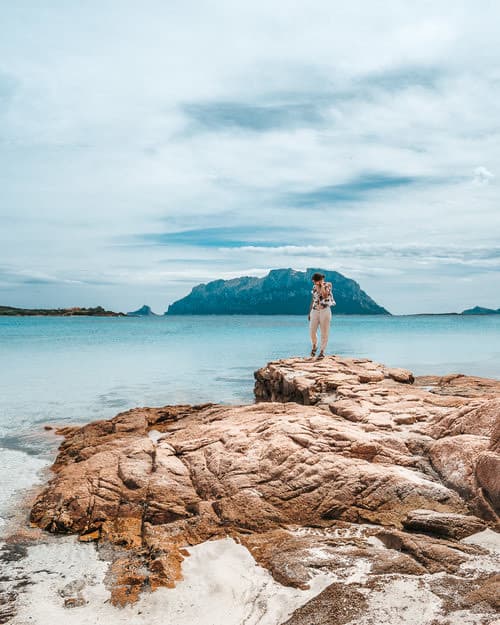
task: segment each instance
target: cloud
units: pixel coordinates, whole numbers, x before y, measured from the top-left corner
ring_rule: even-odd
[[[13,76],[0,70],[0,114],[6,111],[12,104],[16,91],[18,87],[18,80]]]
[[[266,227],[251,225],[232,227],[215,227],[184,230],[164,233],[147,233],[134,237],[135,241],[139,240],[146,245],[159,245],[163,246],[178,245],[206,247],[230,248],[243,246],[250,243],[266,247],[271,246],[276,239],[292,236],[297,237],[297,229],[282,227]]]
[[[4,3],[0,9],[0,183],[2,187],[0,249],[11,274],[2,276],[3,296],[34,305],[98,304],[130,310],[146,302],[159,309],[202,277],[246,274],[292,263],[301,269],[309,260],[364,277],[366,289],[392,311],[415,311],[416,305],[443,311],[466,296],[457,279],[474,269],[474,280],[467,284],[467,298],[478,299],[484,293],[493,300],[500,287],[495,248],[500,216],[494,175],[500,167],[498,106],[500,87],[495,61],[500,50],[496,29],[500,8],[488,1],[468,8],[448,0],[443,3],[365,2],[340,7],[325,0],[280,4],[259,0],[246,4],[217,0],[212,3],[151,1],[147,11],[138,3],[108,4],[90,0],[84,3],[40,3],[27,10],[23,3]],[[427,285],[442,282],[430,307]]]
[[[254,254],[280,254],[285,256],[343,258],[347,257],[361,259],[388,258],[441,263],[466,264],[473,265],[479,263],[484,267],[490,262],[491,268],[500,268],[500,246],[481,246],[469,247],[452,245],[434,246],[417,243],[404,245],[373,244],[367,243],[362,244],[353,243],[349,245],[336,245],[332,246],[316,245],[285,245],[267,246],[249,245],[231,248],[228,252],[235,254],[244,252]]]
[[[405,90],[416,87],[420,87],[433,90],[438,89],[448,74],[448,70],[443,67],[423,64],[391,68],[385,71],[375,72],[369,74],[357,80],[355,84],[360,87],[363,92],[367,92],[370,88],[374,87],[381,90],[392,92]],[[355,93],[359,95],[359,91],[352,91]]]
[[[191,122],[189,131],[222,132],[240,131],[259,132],[266,132],[274,130],[304,128],[327,128],[332,121],[332,113],[337,107],[341,108],[347,106],[353,101],[378,99],[388,94],[405,91],[416,87],[436,90],[444,76],[442,69],[436,67],[417,66],[405,68],[396,68],[359,76],[347,83],[343,80],[331,81],[327,75],[317,77],[317,83],[311,88],[309,83],[304,84],[303,88],[294,92],[286,91],[255,94],[253,102],[220,100],[194,101],[181,104],[180,109]],[[326,89],[325,84],[331,83]]]
[[[35,286],[54,285],[58,284],[63,286],[74,285],[83,285],[84,281],[61,278],[55,275],[51,275],[35,270],[28,270],[16,271],[0,268],[0,288],[16,286]]]
[[[316,126],[322,123],[323,119],[320,107],[313,103],[299,103],[260,105],[235,102],[223,102],[193,103],[184,105],[183,110],[194,122],[202,128],[213,131],[238,129],[250,131],[263,131],[280,128],[291,128],[309,126]]]
[[[395,174],[370,173],[362,174],[347,182],[328,186],[320,187],[311,191],[288,194],[284,197],[287,204],[297,207],[305,207],[324,204],[353,202],[366,199],[369,194],[373,192],[377,192],[415,185],[425,181],[413,176],[403,176]]]
[[[481,186],[489,184],[494,178],[494,174],[484,167],[480,166],[474,169],[474,174],[473,183],[476,185]]]

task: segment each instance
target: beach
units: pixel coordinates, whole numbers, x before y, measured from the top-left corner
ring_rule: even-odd
[[[53,462],[60,439],[51,428],[79,425],[98,419],[109,419],[119,412],[140,406],[160,406],[168,404],[253,404],[253,372],[271,359],[307,355],[307,326],[302,317],[189,317],[170,319],[42,319],[0,320],[2,379],[2,400],[0,455],[2,466],[2,527],[5,537],[20,523],[17,504],[28,489],[42,485],[48,478],[47,467]],[[92,544],[77,544],[74,538],[44,537],[30,548],[29,565],[24,558],[5,560],[12,586],[19,582],[16,623],[24,622],[44,596],[52,597],[30,622],[49,623],[60,613],[70,622],[122,622],[133,617],[134,622],[186,623],[190,625],[220,623],[220,604],[229,607],[225,624],[253,623],[276,625],[339,578],[327,572],[318,576],[308,591],[287,588],[276,582],[266,569],[254,563],[245,547],[221,536],[220,545],[205,543],[192,547],[182,566],[185,582],[180,582],[168,617],[162,612],[162,599],[168,588],[143,597],[133,606],[119,609],[110,606],[104,582],[108,565]],[[497,341],[500,319],[492,317],[466,318],[456,316],[388,317],[333,316],[330,351],[347,357],[372,358],[393,368],[406,367],[418,375],[460,373],[500,379]],[[61,587],[84,576],[86,604],[69,611],[61,606]],[[417,593],[409,579],[398,592],[415,597],[414,610],[418,610],[429,589]],[[483,562],[484,566],[494,568],[495,539],[487,532],[480,540],[492,543],[491,553]],[[387,599],[375,594],[374,614],[382,616]],[[359,569],[348,573],[355,579],[364,579],[366,563],[360,558]],[[206,559],[218,561],[220,566],[203,573]],[[200,585],[200,576],[214,580],[212,586]],[[429,619],[440,612],[437,604],[429,608]],[[462,623],[473,623],[464,612]]]

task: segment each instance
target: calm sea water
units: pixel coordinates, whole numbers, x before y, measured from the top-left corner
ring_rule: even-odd
[[[208,402],[238,403],[253,401],[253,371],[272,359],[309,354],[308,326],[306,316],[191,316],[185,317],[128,318],[0,318],[0,517],[13,492],[32,483],[40,467],[46,465],[53,450],[53,438],[43,432],[43,424],[83,423],[98,418],[106,418],[134,406]],[[328,353],[371,358],[389,365],[408,367],[417,374],[458,372],[500,378],[500,316],[402,316],[398,317],[333,315]]]

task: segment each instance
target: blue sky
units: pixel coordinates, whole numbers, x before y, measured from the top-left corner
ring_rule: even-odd
[[[127,311],[147,303],[159,312],[200,282],[243,275],[263,275],[275,267],[335,269],[354,279],[379,303],[395,313],[454,311],[474,305],[500,307],[500,135],[499,4],[492,2],[421,1],[339,2],[207,1],[128,1],[18,0],[0,5],[0,304],[27,306],[101,305]]]

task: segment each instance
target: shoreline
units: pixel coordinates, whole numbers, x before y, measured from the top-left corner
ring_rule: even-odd
[[[464,413],[459,419],[469,454],[484,455],[489,405],[500,397],[499,380],[457,375],[413,377],[407,370],[389,368],[364,358],[327,357],[323,362],[305,358],[284,359],[270,363],[256,372],[256,403],[132,409],[109,420],[59,430],[67,438],[61,443],[50,482],[41,488],[31,514],[36,524],[50,529],[53,497],[63,505],[54,530],[75,533],[95,544],[98,553],[110,559],[115,582],[107,582],[98,595],[102,599],[108,591],[116,605],[158,605],[163,592],[147,590],[169,585],[192,560],[182,551],[215,542],[230,539],[245,547],[273,583],[302,587],[310,576],[323,571],[329,583],[316,589],[322,597],[332,584],[339,584],[336,594],[358,593],[366,614],[377,615],[388,596],[376,607],[377,593],[375,581],[388,574],[406,590],[423,575],[426,591],[416,596],[415,610],[431,598],[433,618],[444,609],[434,588],[445,560],[447,571],[460,579],[462,566],[475,561],[477,549],[468,546],[466,535],[486,533],[484,541],[491,539],[489,526],[498,529],[498,518],[478,492],[469,496],[468,503],[450,486],[445,467],[438,464],[440,446],[447,444],[457,418],[445,415]],[[254,453],[250,447],[241,457],[230,449],[256,428],[284,439],[277,448],[291,446],[288,458],[305,456],[340,464],[339,485],[353,466],[355,479],[380,480],[380,504],[363,496],[358,503],[345,497],[341,506],[337,502],[326,516],[310,517],[316,505],[307,498],[325,496],[305,485],[317,483],[312,472],[291,505],[279,499],[256,472],[262,465],[244,464]],[[87,511],[65,507],[65,479],[72,491],[83,496],[88,473],[97,453],[113,454],[104,469],[128,508],[124,520],[112,516],[95,530]],[[239,495],[200,496],[215,477],[205,476],[206,485],[190,491],[199,463],[222,425],[229,446],[216,462],[239,462],[245,483],[221,473],[221,487]],[[408,441],[433,440],[432,467],[408,449]],[[358,412],[368,397],[383,397],[383,405],[392,406],[391,412]],[[418,543],[420,552],[397,556],[392,543],[410,538]],[[149,472],[150,457],[155,458],[157,479],[172,481],[167,490],[156,491]],[[135,528],[135,501],[141,510],[151,509],[139,538]],[[86,582],[73,598],[90,607],[94,591]],[[298,593],[305,600],[297,605],[289,623],[301,622],[299,616],[316,598]],[[469,604],[461,618],[454,605],[454,622],[466,624],[476,603]],[[120,565],[108,549],[126,546],[126,561]],[[255,434],[252,445],[266,454],[266,434]],[[489,578],[478,570],[471,585],[479,590]],[[227,555],[233,563],[246,561],[241,552],[230,547]],[[152,561],[139,554],[146,544],[157,551]],[[292,463],[286,471],[288,485],[299,478]],[[488,623],[489,608],[480,608],[478,623]],[[314,439],[309,439],[304,423],[316,423]],[[441,555],[437,561],[421,554],[438,549]],[[144,508],[144,483],[152,500]],[[483,553],[489,563],[497,558],[491,550]],[[168,592],[178,597],[178,581]],[[344,577],[332,577],[332,571],[345,571]],[[98,495],[113,499],[112,489]],[[188,467],[192,478],[183,477],[184,466]],[[419,534],[413,527],[425,527],[425,534]],[[74,538],[70,549],[81,549]],[[384,511],[384,496],[392,508]],[[426,515],[411,512],[426,507]],[[363,623],[364,615],[358,613],[356,623]],[[283,620],[254,622],[279,624]],[[365,398],[357,408],[356,397]],[[464,515],[464,505],[473,509]],[[467,416],[472,411],[482,417]]]
[[[61,313],[48,314],[38,313],[16,314],[4,314],[0,313],[0,319],[5,318],[22,318],[26,317],[45,318],[59,317],[70,318],[116,318],[139,319],[187,318],[198,317],[202,318],[225,317],[259,317],[263,318],[282,317],[295,317],[293,318],[307,317],[307,310],[303,313],[251,313],[247,314],[241,313],[204,313],[200,314],[168,313],[155,313],[147,315],[141,315],[116,312],[111,312],[104,314],[77,314]],[[332,310],[332,316],[339,317],[362,317],[388,318],[411,317],[448,317],[446,316],[471,318],[496,317],[500,316],[498,312],[466,314],[459,312],[452,312],[434,313],[430,312],[416,313],[342,313],[338,313]]]

